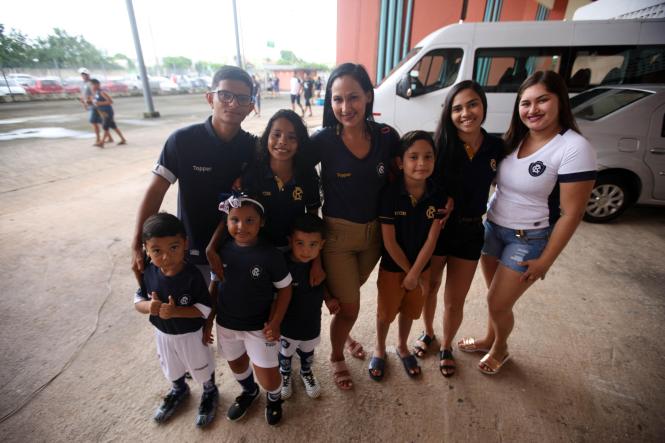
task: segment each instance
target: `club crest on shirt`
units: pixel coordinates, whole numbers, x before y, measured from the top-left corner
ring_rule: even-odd
[[[426,212],[426,215],[427,219],[434,219],[436,212],[436,208],[433,206],[429,206]]]
[[[290,346],[290,342],[284,339],[281,339],[281,345],[284,349],[288,349]]]
[[[385,173],[385,166],[383,162],[379,162],[381,163],[378,163],[376,169],[378,176],[382,177]]]
[[[497,170],[497,168],[496,159],[491,159],[490,162],[490,167],[495,173]]]
[[[186,295],[181,296],[178,301],[178,304],[184,306],[189,305],[190,299],[189,295],[188,294],[184,294]]]
[[[529,174],[534,177],[537,177],[541,175],[545,172],[546,168],[546,167],[542,161],[538,161],[531,163],[529,166]]]
[[[294,201],[298,201],[302,200],[303,196],[303,191],[301,187],[297,186],[293,189],[292,196]]]
[[[250,274],[253,279],[259,279],[261,276],[262,272],[262,268],[258,265],[253,265],[250,270]]]

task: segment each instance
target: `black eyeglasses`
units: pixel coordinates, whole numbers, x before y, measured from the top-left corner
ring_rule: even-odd
[[[220,101],[225,104],[231,104],[235,100],[239,106],[247,106],[253,103],[253,97],[249,95],[238,95],[228,91],[219,89],[210,92],[212,93],[216,93]]]

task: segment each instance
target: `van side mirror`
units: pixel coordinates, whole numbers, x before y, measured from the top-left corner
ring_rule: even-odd
[[[396,94],[399,96],[408,100],[412,96],[411,85],[411,81],[408,73],[405,73],[403,77],[399,80],[396,86]]]

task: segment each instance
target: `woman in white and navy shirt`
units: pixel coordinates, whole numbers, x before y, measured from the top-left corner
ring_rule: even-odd
[[[486,374],[496,374],[509,357],[507,341],[514,325],[513,306],[526,290],[536,281],[543,278],[574,233],[582,218],[596,176],[596,159],[593,147],[580,134],[571,111],[566,85],[561,77],[553,71],[538,71],[525,80],[518,92],[510,127],[505,136],[506,145],[511,152],[500,164],[496,179],[497,189],[490,200],[485,227],[485,241],[481,263],[489,289],[488,298],[490,325],[486,336],[478,341],[468,337],[457,343],[461,351],[486,353],[479,363],[479,369]]]

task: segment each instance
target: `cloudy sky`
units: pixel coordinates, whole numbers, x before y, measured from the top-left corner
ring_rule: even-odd
[[[151,0],[133,0],[144,56],[147,64],[153,65],[156,57],[185,56],[196,61],[231,62],[235,53],[235,42],[231,0],[185,0],[181,1]],[[246,59],[260,61],[267,57],[277,59],[281,49],[292,50],[298,57],[307,61],[331,64],[335,63],[336,0],[237,0],[242,47]],[[55,26],[61,28],[71,35],[81,35],[100,49],[111,55],[119,52],[135,59],[135,53],[125,0],[92,1],[88,0],[14,0],[3,9],[0,21],[6,29],[15,28],[32,38],[47,36]],[[268,41],[274,42],[274,48],[268,48]]]

